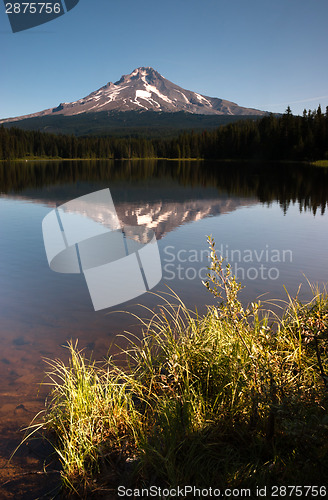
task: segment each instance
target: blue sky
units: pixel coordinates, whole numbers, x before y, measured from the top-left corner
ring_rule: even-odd
[[[87,0],[81,0],[76,7],[62,17],[36,28],[13,34],[3,4],[0,4],[0,39],[1,43],[0,64],[0,118],[27,114],[81,98],[110,81],[115,81],[139,66],[151,66],[171,81],[187,89],[236,102],[240,105],[282,113],[289,103],[294,114],[301,114],[304,108],[316,109],[320,103],[324,111],[328,103],[328,34],[327,30],[328,0]]]

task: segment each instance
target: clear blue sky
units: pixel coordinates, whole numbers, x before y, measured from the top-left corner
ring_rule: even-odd
[[[0,38],[1,42],[0,63],[0,118],[27,114],[81,98],[110,81],[115,81],[138,66],[151,66],[171,81],[187,89],[236,102],[240,105],[282,113],[289,103],[294,114],[301,114],[304,108],[316,109],[320,103],[324,111],[328,103],[328,0],[81,0],[77,6],[60,18],[36,28],[13,34],[2,1],[0,5]]]

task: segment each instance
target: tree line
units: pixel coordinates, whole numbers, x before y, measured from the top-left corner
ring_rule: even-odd
[[[222,159],[309,160],[328,159],[328,105],[324,114],[320,106],[314,111],[304,109],[303,116],[294,116],[289,106],[283,115],[279,116],[271,114],[259,119],[244,120],[225,125],[213,130],[196,133],[192,132],[184,132],[174,138],[149,139],[137,136],[121,137],[106,136],[102,137],[66,135],[23,130],[16,127],[0,128],[0,159],[6,160],[31,157],[72,158],[101,158],[105,159],[144,158],[179,158]]]

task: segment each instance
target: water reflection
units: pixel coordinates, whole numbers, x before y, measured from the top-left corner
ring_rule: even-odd
[[[93,182],[106,186],[111,183],[140,188],[135,194],[138,199],[142,199],[142,192],[146,194],[147,202],[151,201],[152,193],[147,193],[147,183],[151,182],[152,188],[157,181],[156,196],[163,200],[177,196],[180,201],[188,198],[188,189],[181,192],[176,189],[177,185],[192,188],[194,197],[199,199],[197,195],[197,188],[213,188],[216,194],[246,198],[254,198],[263,203],[278,201],[285,214],[291,203],[298,203],[300,210],[311,210],[315,215],[318,211],[325,214],[328,198],[328,169],[302,164],[284,164],[199,162],[195,161],[168,162],[160,160],[108,161],[91,161],[13,162],[0,164],[0,191],[4,194],[24,192],[24,196],[61,203],[85,193],[81,184],[88,182],[91,188]],[[64,200],[62,190],[56,188],[66,186]],[[46,189],[51,186],[51,193]],[[130,197],[129,202],[133,201]]]

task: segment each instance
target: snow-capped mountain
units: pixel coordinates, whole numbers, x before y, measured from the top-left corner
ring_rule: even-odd
[[[195,92],[183,89],[166,79],[151,67],[139,67],[128,75],[124,75],[115,83],[110,82],[82,99],[69,103],[61,103],[56,107],[32,114],[4,120],[0,120],[0,123],[22,120],[28,118],[59,115],[73,116],[85,113],[91,113],[116,111],[120,112],[131,111],[179,112],[183,111],[191,114],[214,115],[265,115],[264,111],[239,106],[235,103],[218,98],[205,96]]]

